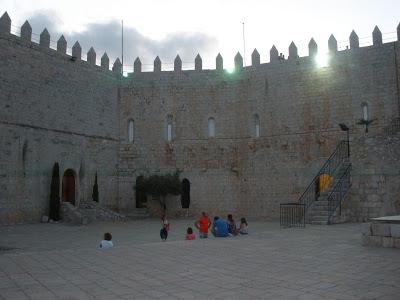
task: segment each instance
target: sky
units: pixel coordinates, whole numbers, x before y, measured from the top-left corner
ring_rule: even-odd
[[[256,47],[261,56],[261,63],[269,62],[269,51],[274,44],[282,54],[287,56],[289,44],[293,41],[298,46],[300,56],[308,56],[308,43],[312,37],[316,40],[320,52],[326,52],[328,38],[333,33],[339,44],[339,49],[343,49],[347,46],[350,33],[354,29],[359,37],[361,46],[372,44],[371,34],[376,24],[383,34],[384,41],[392,41],[397,39],[396,29],[400,21],[400,0],[288,0],[284,1],[254,0],[204,0],[200,1],[184,0],[116,0],[112,1],[98,0],[71,0],[65,1],[43,0],[0,0],[0,16],[6,10],[12,19],[12,32],[18,36],[22,25],[27,19],[33,28],[33,40],[38,41],[40,32],[46,27],[50,33],[53,49],[62,33],[66,38],[70,49],[76,40],[81,44],[84,60],[91,45],[96,50],[98,61],[106,50],[112,62],[121,55],[121,19],[124,24],[124,70],[131,70],[136,56],[141,59],[144,71],[151,71],[154,59],[158,54],[165,70],[173,68],[174,59],[178,53],[183,61],[183,69],[193,69],[195,56],[199,53],[203,60],[203,68],[215,69],[216,54],[221,53],[226,68],[232,67],[234,57],[238,51],[244,56],[245,65],[251,65],[251,54]]]

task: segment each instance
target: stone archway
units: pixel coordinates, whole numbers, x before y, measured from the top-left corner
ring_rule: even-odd
[[[64,173],[62,181],[62,201],[66,202],[70,202],[73,205],[75,205],[76,191],[76,179],[75,172],[71,169],[67,169]]]
[[[182,208],[184,208],[188,209],[190,205],[190,182],[188,179],[184,178],[182,181],[182,187],[181,198],[181,202]]]

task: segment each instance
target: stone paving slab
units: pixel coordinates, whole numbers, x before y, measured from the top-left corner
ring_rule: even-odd
[[[228,299],[400,299],[400,252],[395,249],[361,247],[361,224],[347,224],[328,226],[308,226],[304,229],[280,229],[279,224],[266,222],[250,222],[250,235],[238,237],[189,241],[183,241],[185,230],[194,220],[172,220],[170,236],[166,242],[161,242],[158,235],[160,224],[158,220],[144,220],[122,223],[96,223],[85,226],[71,226],[64,224],[43,224],[8,226],[0,226],[0,245],[18,249],[0,252],[0,299]],[[112,232],[115,245],[112,249],[98,249],[98,242],[105,231]]]

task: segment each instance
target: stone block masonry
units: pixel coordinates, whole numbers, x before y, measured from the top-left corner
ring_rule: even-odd
[[[69,169],[73,171],[75,184],[75,205],[79,206],[80,201],[91,196],[95,173],[99,173],[100,203],[106,207],[118,208],[117,169],[118,143],[118,112],[117,108],[118,80],[112,72],[90,66],[83,62],[71,61],[69,57],[54,50],[42,47],[31,42],[8,34],[0,34],[0,90],[0,138],[1,142],[0,151],[0,223],[38,222],[42,215],[48,214],[48,207],[52,165],[58,161],[60,165],[61,188],[60,193],[62,198],[62,180],[64,172]]]
[[[399,166],[399,153],[395,151],[398,140],[396,134],[383,138],[384,127],[399,116],[399,75],[400,42],[381,43],[379,28],[374,30],[374,45],[360,48],[357,33],[351,33],[350,49],[337,52],[337,42],[333,36],[329,39],[330,61],[328,66],[320,67],[315,62],[319,47],[314,39],[309,42],[309,57],[298,57],[297,46],[292,42],[288,61],[279,55],[275,46],[271,50],[271,63],[260,64],[258,51],[253,51],[252,66],[244,67],[240,52],[235,56],[235,73],[229,74],[223,70],[223,58],[219,54],[216,60],[217,70],[203,70],[201,56],[196,57],[195,70],[182,70],[182,59],[175,57],[174,71],[162,72],[162,61],[157,57],[154,62],[154,72],[142,72],[140,59],[135,60],[133,73],[121,78],[121,63],[117,58],[110,72],[108,54],[103,54],[100,67],[96,65],[96,52],[92,47],[84,61],[78,41],[73,45],[73,56],[65,55],[66,41],[61,36],[56,49],[49,49],[47,30],[43,30],[40,44],[32,43],[30,23],[25,23],[20,38],[9,33],[11,19],[4,14],[0,21],[0,196],[0,224],[39,220],[47,211],[52,165],[59,161],[62,183],[70,188],[60,190],[63,200],[73,195],[75,207],[90,199],[96,171],[99,183],[100,204],[127,214],[136,208],[134,185],[138,176],[181,170],[181,177],[190,181],[190,215],[196,215],[202,210],[224,216],[228,213],[247,217],[278,218],[280,203],[296,201],[345,134],[337,125],[344,122],[350,128],[351,162],[355,171],[348,206],[350,219],[359,221],[386,213],[400,213],[400,204],[392,199],[400,199],[399,174],[388,175],[388,171]],[[170,215],[182,215],[179,196],[169,201]],[[366,114],[372,122],[368,135],[358,121]],[[64,178],[64,174],[73,174],[74,193]]]
[[[400,216],[393,217],[385,217],[373,219],[371,223],[367,223],[363,226],[362,235],[362,245],[367,246],[381,247],[388,248],[395,248],[400,249]]]

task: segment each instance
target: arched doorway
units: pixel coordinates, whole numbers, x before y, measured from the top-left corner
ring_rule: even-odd
[[[182,181],[182,185],[181,202],[182,208],[184,208],[188,209],[190,205],[190,182],[188,179],[184,178]]]
[[[75,196],[76,190],[75,175],[73,170],[71,169],[67,169],[64,173],[62,183],[62,201],[69,202],[74,205],[75,205]]]
[[[136,204],[136,208],[146,208],[147,206],[147,197],[145,193],[141,192],[136,190],[135,194]],[[136,180],[136,185],[140,184],[140,182],[144,179],[143,176],[138,176]]]

